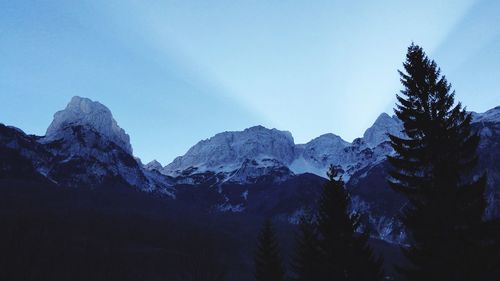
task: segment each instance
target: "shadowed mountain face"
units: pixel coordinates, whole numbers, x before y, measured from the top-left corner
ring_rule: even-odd
[[[44,137],[28,135],[16,128],[0,125],[0,174],[3,179],[27,180],[64,187],[99,189],[108,186],[124,186],[206,212],[215,213],[233,213],[241,216],[272,217],[287,223],[296,223],[305,208],[314,206],[329,165],[333,165],[344,171],[343,177],[351,191],[354,211],[364,211],[363,225],[370,228],[374,237],[392,242],[402,242],[406,238],[397,218],[400,210],[405,203],[402,197],[391,190],[386,183],[388,166],[385,157],[393,152],[388,141],[387,133],[401,135],[401,121],[382,113],[362,137],[350,143],[333,134],[325,134],[305,144],[295,144],[292,136],[289,132],[257,126],[238,132],[224,132],[196,144],[185,154],[164,167],[156,161],[143,165],[132,153],[129,137],[113,118],[111,111],[101,104],[84,98],[74,97],[64,110],[57,112]],[[486,170],[488,177],[488,217],[500,217],[500,192],[498,188],[500,177],[500,106],[481,114],[474,113],[473,127],[481,136],[479,151],[480,160],[476,175]]]

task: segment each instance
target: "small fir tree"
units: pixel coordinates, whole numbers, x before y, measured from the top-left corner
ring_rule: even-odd
[[[259,235],[258,240],[257,251],[255,257],[255,277],[256,281],[285,281],[285,276],[283,266],[282,257],[280,253],[279,247],[271,220],[266,220]]]
[[[350,214],[350,196],[341,177],[333,167],[331,167],[328,174],[329,180],[323,187],[321,196],[319,202],[318,214],[317,218],[318,224],[318,234],[321,262],[320,270],[321,280],[356,281],[368,281],[382,280],[384,276],[382,269],[382,260],[375,257],[368,243],[369,233],[356,233],[360,223],[360,214]]]
[[[296,247],[292,262],[292,270],[294,275],[293,280],[298,281],[321,281],[320,272],[321,258],[318,241],[316,226],[311,210],[307,209],[301,218],[298,227],[298,232],[296,240]]]

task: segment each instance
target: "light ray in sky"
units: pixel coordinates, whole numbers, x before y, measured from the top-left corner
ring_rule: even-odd
[[[197,142],[224,130],[240,130],[257,124],[291,131],[298,144],[328,132],[336,133],[348,141],[360,136],[382,111],[392,113],[394,98],[400,87],[397,71],[401,67],[407,47],[413,41],[422,46],[443,70],[457,91],[457,96],[470,110],[483,111],[500,104],[499,85],[500,41],[499,2],[494,0],[406,1],[336,1],[227,0],[205,1],[198,0],[106,1],[89,0],[77,2],[57,0],[35,1],[0,1],[0,90],[4,103],[0,105],[0,122],[21,127],[29,133],[43,134],[55,111],[62,109],[73,95],[87,96],[110,107],[118,123],[130,134],[135,153],[146,161],[156,158],[165,164]]]

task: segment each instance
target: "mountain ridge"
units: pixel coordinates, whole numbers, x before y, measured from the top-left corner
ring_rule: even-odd
[[[170,163],[164,166],[155,160],[143,165],[138,157],[134,157],[129,135],[120,127],[109,109],[104,104],[82,97],[74,96],[64,109],[55,113],[53,120],[47,129],[45,136],[36,137],[38,143],[54,146],[66,139],[67,146],[65,154],[74,156],[85,152],[85,144],[80,146],[83,131],[91,135],[93,131],[104,139],[115,144],[136,159],[141,168],[148,173],[158,172],[168,177],[174,177],[210,173],[219,175],[222,181],[250,181],[273,170],[289,170],[288,175],[292,176],[296,174],[309,173],[324,177],[330,165],[338,166],[344,173],[344,179],[348,180],[353,174],[367,166],[381,161],[393,151],[388,142],[388,134],[403,136],[401,122],[394,115],[390,116],[386,113],[381,113],[370,127],[366,129],[362,137],[349,142],[332,133],[323,134],[303,144],[295,144],[292,133],[274,128],[270,129],[260,125],[253,126],[240,131],[227,131],[216,134],[195,144],[183,155],[177,157]],[[473,116],[473,123],[500,122],[500,105],[482,113],[471,112]],[[480,132],[486,136],[491,135],[491,131],[486,128]],[[242,171],[249,171],[248,180]],[[23,130],[10,126],[23,133]],[[87,156],[92,153],[86,151]]]
[[[386,133],[400,134],[401,124],[394,116],[382,113],[362,137],[349,142],[334,134],[324,134],[304,144],[296,144],[290,132],[256,126],[241,131],[223,132],[197,143],[184,155],[165,166],[156,161],[145,164],[133,155],[128,136],[112,117],[111,111],[101,104],[84,98],[75,97],[67,107],[69,112],[61,111],[56,114],[46,136],[28,135],[16,127],[0,125],[0,149],[6,157],[0,157],[0,178],[18,177],[24,173],[31,179],[50,182],[60,186],[98,188],[113,185],[129,187],[195,206],[207,212],[249,213],[270,216],[294,224],[305,208],[313,207],[329,166],[334,165],[343,170],[343,177],[352,193],[354,211],[361,211],[367,215],[363,219],[364,225],[373,229],[373,237],[401,244],[406,238],[397,217],[404,200],[387,186],[386,177],[389,167],[385,157],[393,152]],[[486,195],[488,203],[487,217],[500,217],[500,191],[497,187],[500,182],[500,106],[482,113],[473,113],[473,130],[482,136],[478,152],[480,161],[476,172],[487,171],[488,185]]]

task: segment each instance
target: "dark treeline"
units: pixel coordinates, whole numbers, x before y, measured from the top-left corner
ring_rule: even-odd
[[[241,262],[240,253],[233,250],[241,248],[245,252],[245,244],[235,238],[243,236],[235,228],[236,236],[229,235],[224,231],[233,229],[233,218],[226,216],[222,218],[200,213],[185,206],[173,206],[160,199],[129,188],[108,186],[94,190],[68,189],[49,185],[43,186],[36,182],[2,180],[0,191],[0,280],[174,280],[185,281],[204,280],[208,281],[231,280],[245,272],[246,265]],[[242,234],[253,230],[241,229]]]
[[[394,265],[398,279],[416,281],[444,281],[500,280],[500,225],[498,221],[484,221],[486,174],[474,179],[472,172],[477,162],[476,151],[480,138],[470,130],[472,117],[454,98],[454,92],[435,62],[428,58],[421,47],[412,44],[408,49],[403,71],[399,71],[403,88],[397,99],[395,114],[403,122],[405,137],[389,136],[396,154],[387,158],[392,166],[388,179],[391,188],[404,195],[408,201],[400,217],[408,234],[408,244],[400,249],[408,261],[407,266]],[[396,278],[383,273],[381,259],[375,256],[367,242],[369,233],[358,226],[360,214],[349,214],[349,195],[341,178],[337,179],[335,170],[330,168],[329,181],[325,184],[315,213],[307,212],[301,220],[297,234],[296,251],[290,266],[290,279],[299,281],[340,280],[380,280]],[[256,263],[256,280],[277,280],[262,275],[261,268],[269,265],[261,262]],[[260,246],[258,255],[267,256],[262,251],[268,248]],[[273,247],[273,255],[280,256],[279,252]]]

